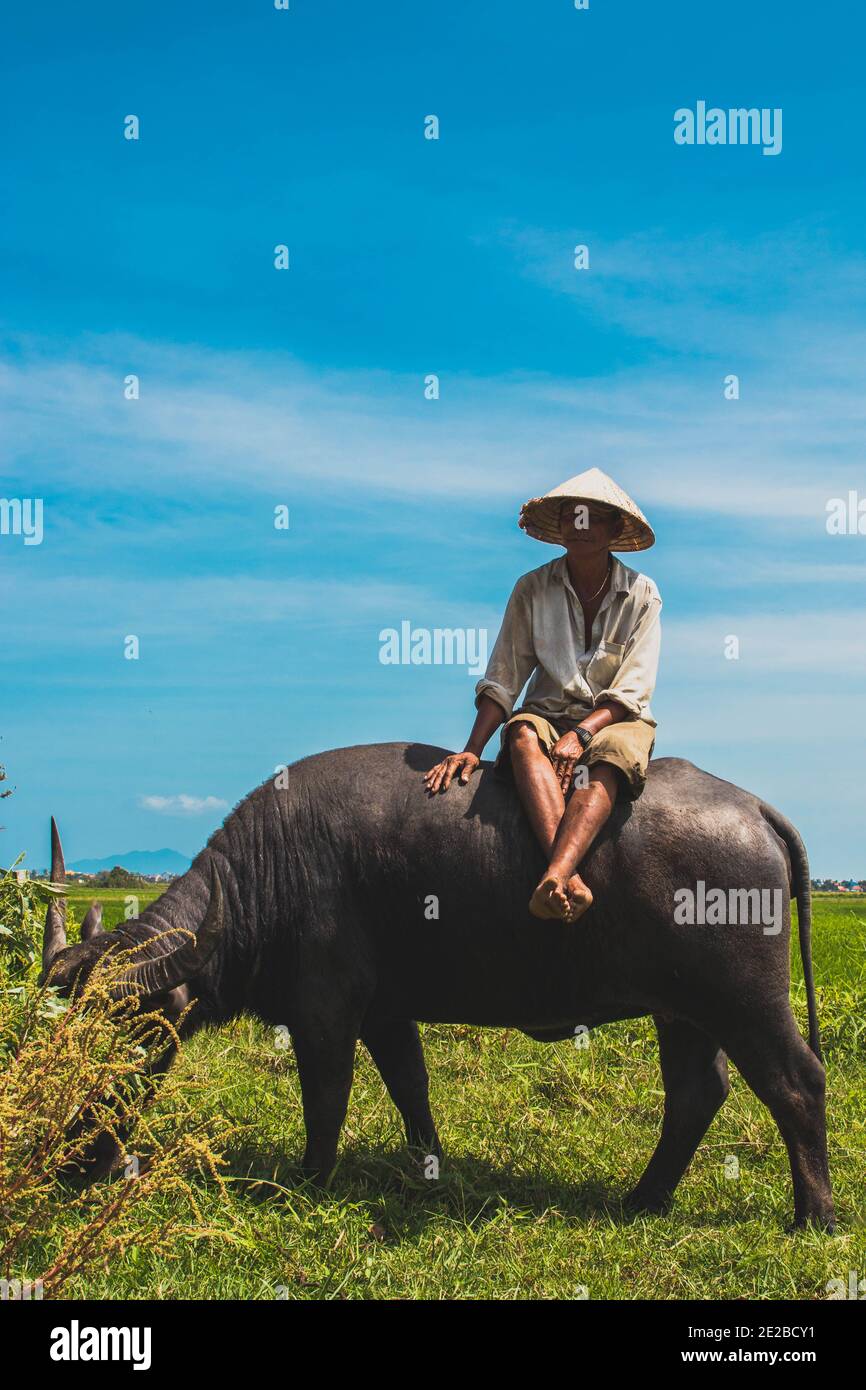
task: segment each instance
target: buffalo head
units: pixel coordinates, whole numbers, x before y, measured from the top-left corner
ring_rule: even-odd
[[[68,946],[66,935],[66,903],[62,899],[52,901],[48,906],[43,941],[41,982],[56,987],[66,998],[80,991],[95,969],[120,951],[128,953],[129,962],[116,972],[111,991],[119,997],[135,994],[149,1007],[161,1009],[168,1017],[177,1017],[192,999],[188,981],[205,967],[223,933],[223,901],[220,880],[212,866],[210,899],[205,917],[195,934],[177,931],[160,933],[133,920],[108,932],[102,929],[102,904],[94,902],[84,918],[80,943]],[[56,884],[65,883],[65,866],[57,825],[52,817],[51,828],[52,846],[51,881]]]
[[[208,908],[196,931],[176,929],[160,930],[140,920],[127,921],[110,932],[103,929],[101,904],[94,902],[83,921],[80,942],[68,946],[66,932],[66,902],[58,897],[49,903],[45,924],[40,982],[55,988],[66,998],[79,998],[96,971],[104,970],[108,998],[116,1000],[137,997],[141,1011],[158,1014],[174,1025],[194,999],[193,979],[206,967],[222,936],[224,920],[222,887],[212,864]],[[122,1153],[114,1137],[104,1131],[98,1134],[70,1177],[91,1182],[112,1170]],[[58,885],[65,882],[65,867],[57,825],[51,818],[51,882]],[[176,1032],[171,1034],[163,1054],[147,1067],[147,1076],[153,1081],[166,1070],[174,1056]],[[84,1113],[77,1118],[70,1137],[91,1133],[92,1114]],[[96,997],[106,999],[106,991]]]

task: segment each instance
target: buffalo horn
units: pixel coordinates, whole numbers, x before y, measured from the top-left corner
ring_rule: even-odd
[[[56,957],[66,946],[66,901],[61,898],[53,898],[48,906],[43,939],[43,971],[47,972]],[[56,822],[52,816],[51,823],[51,866],[50,883],[59,885],[65,884],[66,876],[62,848]]]

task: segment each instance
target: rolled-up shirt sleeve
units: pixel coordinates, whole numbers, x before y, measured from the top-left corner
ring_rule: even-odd
[[[537,665],[532,639],[531,601],[525,576],[515,586],[506,608],[500,631],[490,657],[484,677],[476,685],[476,708],[484,694],[495,701],[504,709],[506,719],[510,718],[517,698]]]
[[[660,615],[662,604],[657,590],[653,584],[626,645],[621,663],[610,685],[595,696],[594,706],[613,700],[623,705],[633,718],[642,718],[648,706],[656,684],[660,652],[661,632]]]

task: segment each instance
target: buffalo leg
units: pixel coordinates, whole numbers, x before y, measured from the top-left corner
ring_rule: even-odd
[[[831,1231],[836,1229],[827,1155],[824,1068],[802,1038],[787,1001],[781,1013],[763,1018],[752,1027],[741,1030],[726,1040],[726,1050],[750,1087],[771,1112],[787,1148],[794,1190],[794,1227],[799,1228],[811,1222]]]
[[[666,1210],[677,1186],[729,1090],[726,1059],[718,1044],[690,1024],[677,1020],[666,1022],[656,1017],[665,1099],[661,1136],[655,1151],[641,1179],[625,1201],[633,1210],[659,1212]]]
[[[393,1101],[403,1120],[409,1145],[422,1150],[427,1155],[441,1156],[441,1148],[429,1104],[429,1081],[417,1024],[410,1020],[376,1020],[366,1022],[362,1034],[362,1040],[370,1053]]]
[[[304,1178],[323,1184],[335,1166],[340,1133],[346,1115],[353,1077],[356,1035],[343,1033],[331,1035],[312,1028],[300,1030],[292,1034],[301,1087],[306,1135],[306,1146],[302,1164]]]

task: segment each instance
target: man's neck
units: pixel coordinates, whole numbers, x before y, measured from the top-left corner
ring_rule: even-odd
[[[612,557],[608,551],[585,555],[568,551],[566,557],[568,573],[572,586],[578,593],[585,596],[593,594],[603,583],[608,571],[612,566]]]

